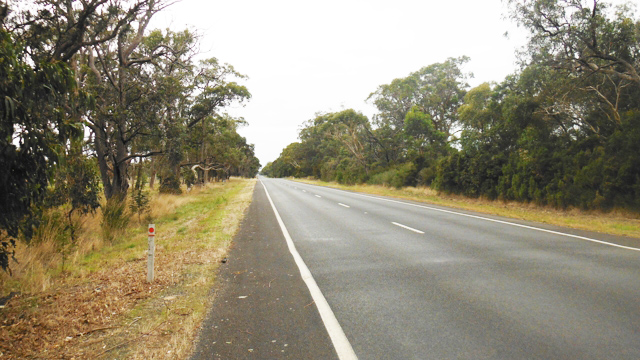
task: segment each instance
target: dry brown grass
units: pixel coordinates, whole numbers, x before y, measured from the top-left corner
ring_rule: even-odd
[[[29,244],[20,241],[16,243],[15,254],[16,262],[11,262],[11,273],[0,273],[0,296],[5,295],[10,292],[17,292],[29,294],[48,290],[53,282],[53,278],[57,277],[62,269],[62,257],[55,239],[57,234],[63,231],[59,224],[46,224],[41,226],[36,236]],[[84,216],[79,220],[81,224],[77,246],[67,255],[69,259],[65,259],[69,266],[73,266],[78,260],[93,251],[101,249],[105,243],[101,235],[101,214],[99,209],[96,213]],[[152,198],[151,205],[151,217],[158,218],[173,211],[177,207],[189,201],[191,198],[180,198],[174,195],[157,195]],[[137,217],[131,217],[137,224]]]
[[[206,312],[215,278],[212,274],[225,254],[250,199],[255,181],[245,180],[233,180],[225,184],[213,184],[181,196],[169,195],[155,196],[151,206],[155,222],[163,232],[157,236],[156,281],[152,284],[146,283],[146,222],[134,219],[116,244],[100,242],[99,230],[94,237],[84,232],[82,242],[68,260],[68,270],[62,274],[59,270],[60,259],[53,255],[56,251],[51,242],[44,241],[29,247],[20,244],[17,255],[23,257],[19,267],[14,267],[15,277],[3,279],[3,289],[17,289],[21,294],[11,299],[5,308],[0,310],[0,356],[10,358],[184,358],[189,352],[198,326]],[[99,227],[100,220],[98,215],[85,220],[83,226],[89,229]]]
[[[39,232],[29,245],[23,242],[16,242],[15,255],[17,262],[11,262],[11,274],[4,272],[0,272],[0,297],[12,292],[17,292],[29,294],[48,290],[62,269],[62,257],[55,240],[57,234],[62,231],[59,225],[50,224],[41,227]],[[81,226],[77,245],[67,256],[67,267],[73,268],[77,262],[91,252],[102,249],[105,244],[101,231],[101,213],[99,209],[96,213],[86,215],[79,219]],[[130,226],[146,226],[149,219],[157,219],[175,212],[175,209],[192,201],[203,191],[222,187],[222,183],[211,183],[204,187],[195,187],[187,193],[185,188],[186,196],[152,193],[149,215],[139,221],[137,216],[131,216]]]
[[[161,302],[158,297],[153,301],[151,307],[156,309],[153,322],[156,327],[149,325],[141,333],[156,332],[158,337],[145,337],[136,345],[124,350],[130,359],[184,359],[191,353],[198,328],[213,300],[211,290],[215,282],[215,271],[218,267],[221,259],[226,256],[232,240],[250,203],[256,181],[250,179],[250,185],[243,188],[235,195],[227,198],[219,217],[213,219],[205,214],[187,224],[192,231],[187,231],[191,239],[175,245],[172,257],[179,257],[172,262],[184,265],[180,273],[187,278],[164,291]]]
[[[60,251],[56,238],[63,230],[60,224],[46,223],[40,227],[30,244],[18,241],[15,250],[15,257],[17,261],[10,263],[11,274],[4,272],[0,272],[0,296],[5,295],[10,292],[17,292],[30,294],[38,292],[47,291],[54,282],[54,278],[58,276],[62,270],[63,257]],[[77,220],[81,226],[78,234],[79,238],[77,245],[68,252],[65,261],[67,266],[76,262],[81,257],[96,249],[101,249],[103,242],[97,230],[100,226],[99,213],[86,215]]]

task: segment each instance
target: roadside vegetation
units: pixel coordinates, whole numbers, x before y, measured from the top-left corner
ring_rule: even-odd
[[[266,165],[261,172],[272,177],[312,178],[349,185],[362,184],[391,186],[399,189],[409,186],[428,187],[442,194],[461,195],[474,199],[486,199],[537,205],[561,210],[575,208],[591,211],[638,213],[640,209],[640,35],[640,24],[634,4],[614,6],[604,1],[565,0],[551,1],[505,1],[510,18],[529,32],[529,40],[520,53],[520,69],[499,83],[483,83],[471,89],[467,82],[472,76],[467,66],[469,58],[462,56],[426,66],[406,76],[381,85],[367,98],[378,109],[372,120],[351,109],[338,112],[320,114],[302,124],[298,142],[288,145],[276,160]]]
[[[137,359],[160,358],[185,358],[191,350],[197,329],[211,303],[216,270],[229,248],[231,241],[250,202],[255,180],[232,178],[226,182],[210,183],[182,195],[152,193],[147,218],[152,218],[157,228],[156,243],[155,281],[150,284],[146,282],[147,244],[147,219],[139,220],[128,212],[122,215],[130,219],[128,225],[120,230],[113,241],[107,241],[101,234],[99,215],[87,215],[78,231],[78,245],[66,255],[64,269],[62,256],[57,248],[56,235],[64,224],[52,224],[37,239],[37,245],[18,244],[15,255],[23,261],[13,267],[13,275],[4,272],[0,277],[3,292],[15,293],[0,311],[2,318],[0,325],[0,355],[7,358],[126,358]]]
[[[57,237],[56,247],[64,255],[77,246],[78,219],[101,210],[102,236],[112,240],[126,223],[114,223],[130,205],[139,218],[145,206],[144,184],[165,194],[181,194],[183,187],[236,176],[254,177],[260,167],[253,148],[236,130],[247,122],[225,114],[225,107],[234,104],[242,104],[252,97],[247,88],[239,83],[246,77],[227,64],[222,64],[216,58],[198,59],[198,36],[190,31],[156,30],[148,28],[152,18],[173,2],[162,0],[99,0],[79,1],[47,0],[35,2],[29,1],[0,2],[0,169],[0,268],[9,272],[19,259],[14,252],[19,241],[27,245],[51,224],[64,223]]]
[[[199,36],[188,30],[150,29],[151,19],[174,2],[162,0],[60,0],[0,2],[0,227],[0,358],[115,358],[184,357],[205,310],[217,267],[250,199],[254,181],[239,178],[254,178],[260,166],[253,147],[237,132],[247,121],[227,115],[226,107],[246,103],[252,96],[242,82],[246,78],[230,65],[198,55]],[[155,282],[146,283],[146,231],[148,222],[158,226]]]

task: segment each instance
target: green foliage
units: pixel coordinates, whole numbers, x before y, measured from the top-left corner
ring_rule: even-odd
[[[435,179],[436,177],[436,167],[434,166],[429,166],[431,167],[427,167],[423,168],[418,172],[416,180],[416,185],[423,186],[430,186]]]
[[[196,176],[193,171],[189,168],[183,168],[181,171],[181,176],[184,182],[187,187],[190,187],[196,184],[197,179]]]
[[[368,182],[369,184],[390,186],[392,187],[399,188],[407,186],[415,185],[416,167],[414,163],[407,163],[371,176]]]
[[[16,34],[11,34],[0,26],[0,94],[2,98],[0,102],[0,147],[1,151],[0,162],[0,202],[3,208],[0,217],[0,268],[7,270],[15,239],[19,236],[23,221],[33,213],[34,208],[41,206],[44,199],[51,171],[58,158],[55,148],[68,132],[73,131],[75,123],[69,120],[65,106],[75,85],[71,71],[66,64],[58,62],[42,62],[35,64],[25,57],[26,50],[17,39]]]
[[[160,179],[160,183],[159,192],[162,194],[173,194],[178,195],[182,194],[181,184],[180,183],[180,179],[178,175],[173,173],[166,173]]]
[[[130,195],[129,208],[132,214],[138,214],[138,222],[140,222],[142,214],[148,213],[150,209],[149,204],[150,201],[149,192],[144,189],[145,185],[147,181],[145,173],[143,170],[143,164],[139,164],[137,167],[138,172],[135,183]]]
[[[63,256],[63,269],[68,255],[77,245],[80,223],[78,215],[83,215],[96,210],[99,206],[99,196],[100,190],[98,173],[94,162],[84,156],[80,148],[79,140],[72,140],[72,147],[67,153],[60,156],[58,165],[55,169],[55,175],[51,185],[48,189],[46,199],[45,206],[52,209],[51,214],[62,214],[62,224],[60,236],[56,240],[58,250]]]
[[[130,220],[129,215],[126,210],[126,202],[121,199],[113,198],[107,200],[106,204],[102,206],[102,220],[101,225],[104,239],[110,242],[115,242],[119,234],[121,234],[126,228]]]
[[[148,213],[150,209],[149,204],[150,199],[149,196],[149,192],[143,189],[136,189],[134,188],[131,192],[131,198],[129,202],[129,208],[132,214],[138,214],[138,220],[140,223],[142,214]]]
[[[618,207],[636,210],[640,208],[638,193],[639,170],[638,147],[640,126],[636,96],[640,95],[640,79],[635,79],[640,52],[634,36],[620,36],[619,31],[629,26],[631,13],[623,7],[613,16],[605,3],[595,3],[591,9],[578,0],[511,2],[516,19],[532,30],[529,65],[516,77],[507,78],[504,83],[493,89],[487,84],[471,89],[459,111],[465,128],[461,140],[461,150],[440,160],[435,186],[441,191],[543,204],[563,208],[573,206],[588,209],[606,209]],[[594,36],[600,39],[590,44],[583,42]],[[614,68],[609,65],[613,61],[623,65]]]
[[[95,163],[83,155],[80,149],[76,148],[60,158],[59,164],[56,168],[54,180],[47,194],[47,205],[51,207],[60,206],[66,204],[70,205],[68,217],[70,217],[76,212],[82,214],[86,214],[93,211],[100,206],[99,201],[100,183]]]
[[[379,112],[375,118],[377,125],[383,128],[387,128],[392,132],[402,132],[407,114],[411,111],[418,111],[429,116],[435,130],[444,133],[445,139],[452,135],[452,130],[458,120],[457,111],[466,92],[467,86],[466,82],[473,74],[463,73],[462,68],[470,59],[465,56],[457,58],[448,58],[445,62],[432,64],[412,73],[407,78],[394,79],[391,84],[379,86],[376,92],[372,93],[369,97],[377,108]]]
[[[7,270],[16,239],[29,240],[46,212],[44,207],[55,207],[64,212],[71,246],[76,240],[76,217],[97,209],[97,190],[103,190],[107,201],[103,226],[107,239],[121,224],[129,185],[130,165],[153,156],[164,155],[152,172],[159,172],[162,178],[161,191],[179,192],[181,166],[191,163],[214,166],[220,176],[241,175],[254,177],[260,166],[253,149],[236,131],[242,119],[231,121],[221,113],[222,108],[251,98],[248,89],[234,80],[246,78],[229,65],[220,63],[214,58],[195,64],[197,37],[188,31],[146,31],[152,16],[167,5],[165,1],[140,0],[129,10],[126,2],[75,2],[71,5],[55,0],[26,5],[0,5],[0,166],[3,170],[0,174],[0,267]],[[145,195],[139,188],[132,195],[137,211],[143,211]],[[221,131],[217,132],[204,124],[208,118],[219,120]],[[91,144],[76,144],[86,135],[90,131]],[[88,160],[86,153],[95,154],[95,162]],[[124,203],[117,207],[112,200]],[[97,172],[103,184],[98,183]]]
[[[562,208],[609,209],[615,207],[640,210],[640,108],[637,100],[640,96],[640,44],[638,40],[640,23],[628,7],[612,8],[604,2],[589,3],[579,0],[541,1],[509,1],[514,19],[531,31],[527,57],[523,57],[522,69],[499,84],[485,83],[467,91],[466,80],[471,76],[460,70],[468,58],[451,58],[442,63],[433,64],[378,88],[369,98],[378,109],[371,126],[366,119],[355,121],[353,110],[319,115],[304,124],[300,134],[300,142],[289,145],[278,158],[263,170],[272,176],[312,176],[344,183],[365,182],[397,187],[429,184],[440,191],[475,197],[531,202]]]

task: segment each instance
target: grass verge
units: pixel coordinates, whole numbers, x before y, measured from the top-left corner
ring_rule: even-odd
[[[233,179],[225,183],[211,184],[206,187],[181,196],[167,195],[157,196],[152,203],[152,215],[157,228],[156,244],[155,281],[151,284],[146,282],[146,251],[147,247],[146,224],[134,223],[121,233],[114,245],[104,245],[86,253],[77,252],[74,261],[70,262],[65,272],[44,272],[49,279],[47,289],[32,289],[13,298],[0,311],[0,357],[13,358],[73,358],[182,359],[189,355],[199,326],[212,300],[211,291],[215,281],[215,272],[230,246],[231,241],[250,202],[255,180]]]
[[[476,199],[453,195],[443,195],[432,189],[423,187],[406,187],[398,189],[389,187],[374,185],[344,185],[332,182],[326,182],[309,179],[291,179],[290,180],[340,189],[422,202],[483,213],[579,229],[615,235],[619,235],[640,238],[640,214],[618,210],[609,212],[595,211],[584,211],[577,209],[560,210],[549,207],[543,207],[532,204],[526,204],[515,202],[494,201],[485,199]]]

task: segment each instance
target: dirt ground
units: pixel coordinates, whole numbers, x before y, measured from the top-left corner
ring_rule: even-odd
[[[89,355],[84,348],[101,341],[101,337],[122,326],[120,315],[129,311],[142,299],[150,298],[172,283],[169,269],[157,272],[154,284],[146,283],[146,259],[140,259],[134,262],[124,263],[121,267],[99,272],[91,275],[88,282],[80,285],[74,283],[73,279],[66,279],[65,284],[35,296],[24,296],[18,295],[10,299],[2,311],[3,318],[0,329],[0,338],[7,340],[0,342],[1,358],[61,358],[65,359],[84,358]]]

